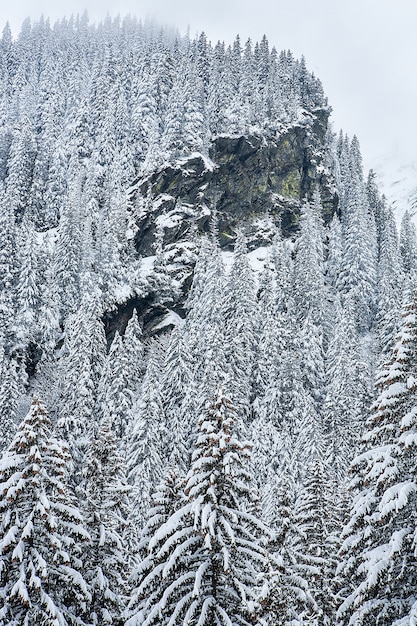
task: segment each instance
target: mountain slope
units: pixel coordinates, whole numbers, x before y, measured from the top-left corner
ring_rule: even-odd
[[[350,562],[337,566],[343,526],[350,529],[358,519],[349,489],[349,465],[354,469],[353,491],[372,493],[372,484],[362,485],[358,466],[370,458],[368,482],[378,475],[379,451],[367,452],[382,436],[385,450],[401,450],[402,421],[411,426],[415,349],[409,330],[415,320],[408,307],[400,336],[402,302],[416,285],[417,241],[411,222],[405,222],[399,242],[395,220],[373,177],[364,174],[359,140],[329,131],[330,108],[319,80],[289,51],[277,52],[267,41],[212,45],[203,33],[196,40],[129,18],[90,25],[85,17],[25,26],[15,42],[6,26],[0,44],[0,444],[6,452],[0,471],[0,593],[9,615],[0,609],[0,619],[38,620],[43,562],[36,577],[24,558],[28,542],[32,554],[31,500],[51,558],[69,578],[58,606],[82,626],[100,623],[169,626],[235,624],[240,626],[335,624],[337,605],[347,606],[341,618],[347,625],[355,613],[345,598],[365,599],[361,567],[351,577]],[[39,473],[49,462],[56,440],[66,449],[65,473],[75,505],[59,512],[79,519],[78,538],[66,533],[75,565],[69,573],[64,549],[54,543],[55,522],[45,499],[60,486],[48,477],[48,493],[39,500]],[[377,371],[391,393],[407,393],[408,418],[399,407],[388,425],[367,420]],[[18,448],[13,434],[31,423],[33,393],[42,397],[54,434],[47,445]],[[28,471],[33,478],[26,499],[19,499],[19,485]],[[405,616],[389,598],[389,624]],[[405,348],[407,356],[406,380],[397,367]],[[406,563],[414,564],[414,546],[404,546]],[[358,563],[369,563],[369,556],[358,542]],[[407,450],[401,457],[401,473],[413,459]],[[392,528],[403,522],[391,504]],[[391,361],[399,386],[383,367]],[[378,606],[386,589],[371,591]],[[9,493],[12,468],[17,485]],[[413,605],[407,595],[404,611]],[[35,423],[31,437],[39,440]]]

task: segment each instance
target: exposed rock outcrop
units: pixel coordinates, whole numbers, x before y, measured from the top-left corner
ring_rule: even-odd
[[[324,220],[328,221],[337,208],[338,200],[332,175],[325,163],[328,110],[319,109],[313,114],[307,114],[296,124],[283,128],[281,132],[272,136],[252,134],[241,136],[219,136],[212,141],[209,160],[198,154],[192,154],[164,167],[145,178],[137,181],[131,199],[136,205],[145,198],[144,206],[138,215],[136,245],[139,252],[144,256],[153,254],[156,231],[159,223],[163,228],[164,246],[189,238],[191,229],[208,232],[211,210],[216,207],[221,247],[227,247],[233,239],[236,226],[244,221],[249,232],[255,219],[267,214],[280,223],[284,234],[288,236],[297,229],[300,205],[303,198],[310,198],[316,185],[319,189],[322,199]],[[250,237],[256,246],[256,237]]]
[[[136,223],[135,246],[141,257],[153,257],[158,249],[164,260],[164,267],[172,284],[176,284],[176,293],[161,297],[160,288],[153,294],[152,285],[144,298],[122,304],[106,318],[107,331],[111,334],[116,327],[121,329],[135,306],[143,323],[145,334],[150,334],[164,326],[163,320],[174,311],[183,317],[182,305],[192,281],[193,269],[198,249],[198,234],[209,232],[212,213],[215,208],[220,245],[224,249],[232,249],[237,227],[243,223],[250,249],[270,244],[274,233],[271,221],[281,228],[284,236],[292,236],[298,228],[301,203],[318,188],[321,196],[324,222],[329,221],[338,205],[334,174],[327,164],[328,145],[326,140],[329,109],[318,109],[312,113],[305,113],[297,123],[282,127],[280,132],[268,135],[267,131],[240,136],[219,136],[212,141],[208,158],[198,153],[181,157],[140,179],[132,186],[130,200]]]

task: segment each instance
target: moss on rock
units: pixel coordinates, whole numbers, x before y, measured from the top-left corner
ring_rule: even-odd
[[[282,183],[281,193],[284,197],[293,198],[300,198],[300,192],[301,174],[297,169],[292,170],[283,178]]]

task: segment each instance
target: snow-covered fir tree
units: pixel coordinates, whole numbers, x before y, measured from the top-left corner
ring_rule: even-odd
[[[185,485],[187,501],[156,529],[148,544],[148,555],[139,566],[138,586],[130,610],[129,626],[144,624],[185,624],[193,620],[203,625],[215,623],[258,624],[260,608],[257,604],[257,597],[262,580],[261,576],[266,564],[266,554],[259,539],[266,530],[262,523],[247,509],[251,499],[250,475],[246,467],[250,454],[248,444],[242,444],[234,437],[235,409],[220,389],[199,420],[200,429]]]
[[[88,544],[89,536],[69,483],[71,460],[66,444],[53,436],[50,421],[40,399],[35,396],[29,412],[20,425],[12,441],[4,454],[0,464],[1,521],[0,550],[0,596],[3,602],[0,611],[0,623],[16,626],[24,624],[50,624],[66,626],[89,623],[88,612],[91,598],[88,586],[83,575],[83,545]]]
[[[89,619],[92,624],[123,624],[122,617],[127,594],[127,567],[130,561],[127,538],[128,533],[129,501],[130,488],[127,484],[125,467],[119,454],[116,438],[112,430],[109,418],[103,418],[96,437],[87,456],[82,485],[79,489],[86,526],[90,535],[90,541],[84,552],[84,575],[88,583],[91,596]],[[135,534],[130,532],[131,537]]]
[[[132,493],[133,508],[131,515],[140,529],[146,518],[146,513],[150,503],[153,489],[163,476],[166,460],[166,445],[168,438],[162,397],[161,376],[162,363],[158,359],[156,346],[152,346],[142,387],[142,395],[137,407],[133,407],[133,416],[127,440],[127,465],[128,479],[133,488]]]
[[[344,540],[342,547],[343,565],[343,581],[342,602],[339,609],[340,621],[347,624],[360,623],[374,624],[385,623],[400,625],[413,623],[416,614],[415,587],[415,532],[414,515],[416,484],[413,457],[415,442],[415,399],[417,356],[416,297],[405,307],[402,323],[389,359],[379,372],[377,382],[379,392],[368,421],[361,454],[352,461],[354,499],[350,518],[343,532]]]

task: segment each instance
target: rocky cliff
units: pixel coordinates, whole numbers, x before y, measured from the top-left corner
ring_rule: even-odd
[[[164,216],[164,246],[189,238],[192,229],[207,233],[212,209],[216,207],[221,247],[227,247],[233,239],[236,226],[244,221],[249,233],[255,240],[252,245],[256,245],[256,233],[251,225],[261,216],[269,215],[281,225],[284,235],[291,235],[297,227],[300,204],[303,199],[310,198],[314,188],[318,186],[322,199],[324,220],[328,221],[337,208],[338,200],[333,177],[326,161],[328,147],[326,141],[329,110],[320,109],[310,114],[305,114],[302,120],[272,135],[265,133],[240,136],[219,136],[212,141],[208,160],[198,153],[181,158],[146,177],[137,181],[132,190],[131,201],[136,206],[146,198],[145,206],[138,215],[136,242],[137,250],[144,256],[154,254],[155,237],[158,221]]]
[[[331,169],[327,139],[329,109],[320,109],[305,115],[296,123],[282,127],[279,132],[216,137],[211,144],[208,158],[196,153],[182,157],[135,181],[130,193],[131,209],[136,221],[135,246],[142,258],[155,256],[158,248],[168,274],[177,287],[166,296],[150,292],[143,300],[133,300],[119,307],[117,314],[109,319],[109,328],[121,326],[134,306],[139,310],[146,331],[159,327],[167,312],[173,310],[182,315],[182,303],[190,285],[198,246],[198,235],[209,231],[212,213],[215,209],[220,244],[223,249],[232,249],[237,227],[243,224],[251,250],[269,244],[273,236],[272,222],[281,228],[284,236],[292,236],[297,230],[301,203],[318,188],[322,200],[324,221],[328,222],[338,206],[334,174]]]

